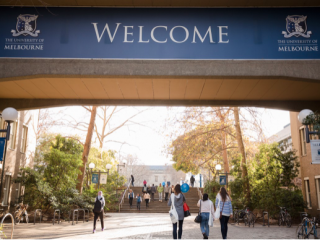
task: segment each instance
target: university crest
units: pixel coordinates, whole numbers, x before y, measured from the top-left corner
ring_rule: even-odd
[[[285,38],[289,38],[293,36],[298,37],[303,36],[301,37],[310,38],[310,34],[312,34],[311,30],[307,32],[307,24],[306,22],[307,16],[299,15],[290,15],[292,16],[287,16],[286,21],[286,28],[287,32],[283,31],[281,32],[283,33]]]
[[[11,30],[13,36],[18,36],[22,35],[26,36],[29,35],[33,37],[37,37],[40,32],[40,30],[36,30],[36,21],[38,17],[37,15],[23,14],[25,15],[20,14],[17,18],[16,30]]]

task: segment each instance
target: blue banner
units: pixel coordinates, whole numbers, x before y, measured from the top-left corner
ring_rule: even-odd
[[[0,138],[0,161],[3,161],[4,157],[4,152],[5,148],[6,138]]]
[[[320,36],[320,8],[314,7],[308,8],[164,8],[50,8],[0,7],[0,58],[61,58],[84,59],[193,59],[197,60],[206,59],[320,59],[318,43]]]
[[[92,174],[92,183],[98,183],[99,179],[99,174]]]
[[[220,176],[219,180],[219,184],[222,185],[226,185],[226,183],[227,179],[225,175],[221,175],[223,176]]]

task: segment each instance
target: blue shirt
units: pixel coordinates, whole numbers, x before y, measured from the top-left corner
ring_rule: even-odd
[[[217,208],[219,202],[220,200],[220,208],[220,212],[222,212],[222,215],[225,216],[229,216],[233,214],[232,204],[230,199],[228,196],[227,199],[224,203],[221,199],[221,202],[220,199],[221,198],[217,196],[215,204],[216,208]],[[223,207],[223,211],[222,209]]]

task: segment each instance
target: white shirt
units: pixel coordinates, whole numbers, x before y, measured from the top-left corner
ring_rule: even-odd
[[[214,207],[212,201],[208,199],[209,200],[203,201],[201,200],[198,201],[197,206],[200,207],[200,201],[201,201],[201,213],[204,212],[208,212],[209,214],[210,210],[210,206],[211,208],[211,213],[214,217]]]

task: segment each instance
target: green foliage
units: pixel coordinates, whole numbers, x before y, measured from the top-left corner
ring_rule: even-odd
[[[315,113],[309,115],[303,120],[303,124],[306,125],[307,125],[311,126],[311,130],[314,131],[315,131],[319,132],[318,136],[319,135],[320,137],[320,113],[319,112],[315,112]]]
[[[209,197],[209,199],[213,201],[214,203],[215,201],[215,199],[217,194],[220,190],[221,186],[222,187],[219,183],[214,180],[210,181],[205,182],[204,193],[207,193]]]
[[[298,176],[298,170],[299,166],[295,152],[287,149],[281,149],[283,150],[287,150],[282,152],[278,144],[274,143],[275,144],[262,144],[259,148],[259,153],[256,154],[254,159],[247,165],[249,173],[249,180],[251,192],[251,203],[246,202],[242,187],[245,181],[241,177],[240,160],[234,160],[233,163],[234,169],[230,172],[235,178],[235,180],[229,184],[234,205],[240,208],[248,206],[252,209],[258,208],[259,209],[267,210],[272,217],[278,216],[279,210],[279,206],[287,207],[292,217],[297,217],[299,211],[303,211],[304,205],[302,194],[293,183],[293,179]]]

